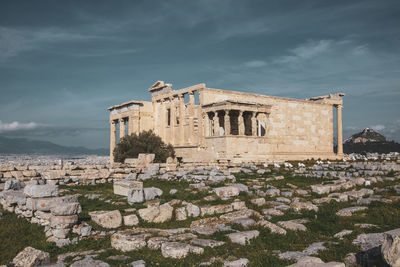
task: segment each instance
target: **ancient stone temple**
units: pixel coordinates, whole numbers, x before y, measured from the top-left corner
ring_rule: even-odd
[[[277,160],[302,160],[311,158],[332,159],[343,157],[342,140],[342,102],[343,93],[338,93],[301,100],[208,88],[204,83],[177,90],[173,90],[171,85],[158,80],[149,90],[152,95],[152,102],[140,101],[131,101],[110,107],[110,158],[113,162],[113,151],[117,143],[117,129],[119,124],[119,139],[129,134],[151,129],[166,142],[174,145],[176,156],[186,162],[263,162]],[[337,137],[337,153],[334,153],[334,114],[337,109],[336,121]]]

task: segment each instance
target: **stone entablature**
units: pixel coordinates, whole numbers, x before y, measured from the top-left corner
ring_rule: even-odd
[[[342,101],[343,93],[332,94],[303,100],[268,96],[208,88],[203,83],[178,90],[172,90],[172,85],[159,81],[149,88],[152,95],[152,102],[140,101],[131,101],[110,107],[111,136],[110,141],[110,161],[114,161],[112,153],[116,145],[116,130],[119,123],[119,138],[129,134],[151,129],[166,142],[174,146],[177,156],[188,162],[242,162],[246,161],[255,162],[263,162],[267,160],[303,160],[309,158],[322,158],[331,159],[343,157],[342,142]],[[333,108],[337,108],[338,154],[333,153]],[[128,123],[129,130],[125,129]]]

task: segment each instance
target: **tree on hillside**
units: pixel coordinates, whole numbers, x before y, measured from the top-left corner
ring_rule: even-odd
[[[124,137],[120,139],[118,146],[114,150],[114,162],[123,162],[127,158],[137,158],[140,153],[155,154],[155,162],[162,163],[160,162],[165,162],[168,157],[175,157],[175,152],[171,144],[165,144],[160,137],[155,134],[152,130],[148,131],[144,131],[138,134],[135,133]]]

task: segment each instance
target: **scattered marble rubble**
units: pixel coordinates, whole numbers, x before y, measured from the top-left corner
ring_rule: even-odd
[[[78,220],[78,213],[82,211],[77,195],[59,196],[58,186],[51,184],[37,184],[35,180],[23,187],[18,180],[12,180],[3,192],[0,202],[4,209],[24,217],[31,222],[45,226],[45,231],[49,242],[55,242],[57,246],[61,247],[72,242],[77,242],[77,239],[70,240],[67,237]]]
[[[279,221],[275,224],[267,220],[284,215],[288,209],[296,212],[311,211],[317,212],[321,204],[334,200],[338,202],[352,201],[355,206],[342,209],[336,212],[337,216],[352,216],[354,212],[366,210],[372,201],[392,201],[379,195],[373,185],[383,180],[382,176],[393,170],[400,171],[400,165],[395,162],[361,162],[345,161],[332,163],[320,161],[308,168],[304,163],[296,165],[275,163],[274,168],[291,169],[295,174],[310,177],[332,177],[332,182],[313,185],[305,189],[301,189],[294,185],[287,184],[287,189],[278,188],[268,185],[268,181],[278,181],[284,179],[281,175],[260,179],[255,179],[245,184],[236,183],[233,173],[239,171],[246,173],[253,172],[262,175],[271,171],[249,164],[238,168],[232,167],[224,170],[215,166],[201,167],[193,167],[187,170],[178,168],[168,171],[166,167],[159,164],[152,164],[138,168],[122,164],[118,164],[112,168],[107,165],[79,167],[50,165],[43,169],[26,166],[0,166],[0,179],[5,182],[0,199],[4,209],[17,213],[34,223],[44,225],[48,240],[62,246],[78,241],[78,237],[71,241],[65,237],[71,232],[79,234],[79,239],[98,234],[86,223],[77,224],[77,214],[82,211],[76,196],[59,196],[58,185],[67,183],[80,184],[113,182],[114,193],[126,197],[128,203],[144,203],[147,207],[132,211],[129,215],[122,216],[119,210],[90,212],[91,219],[100,226],[111,230],[123,226],[138,226],[139,219],[153,223],[162,223],[174,219],[178,221],[194,218],[189,228],[171,229],[138,228],[105,232],[104,235],[111,235],[111,247],[124,252],[136,250],[146,247],[160,251],[165,258],[182,259],[191,253],[202,254],[205,247],[214,247],[223,246],[226,242],[209,239],[200,239],[197,235],[211,235],[218,231],[228,232],[227,236],[230,242],[244,246],[260,234],[258,230],[252,230],[255,225],[267,228],[273,233],[284,235],[289,231],[307,231],[307,219]],[[159,200],[165,194],[161,189],[153,187],[143,188],[143,181],[155,177],[161,179],[191,181],[190,190],[210,192],[206,199],[212,200],[219,199],[230,202],[226,204],[208,205],[200,205],[182,200],[174,200],[161,204]],[[388,233],[358,235],[353,244],[360,246],[363,251],[369,250],[378,244],[382,246],[382,254],[387,262],[397,264],[399,240],[398,233]],[[280,258],[297,260],[292,266],[344,266],[343,263],[331,262],[325,263],[318,258],[312,257],[325,248],[322,241],[311,245],[303,251],[286,252],[279,254]],[[244,201],[236,199],[242,191],[252,196],[249,203],[258,207],[265,207],[261,213],[249,208]],[[73,266],[81,266],[93,264],[100,266],[109,265],[88,256],[75,262]],[[233,261],[224,261],[223,266],[247,266],[250,262],[245,258]],[[334,236],[339,239],[353,232],[350,230],[343,230]],[[246,231],[237,231],[230,227],[234,224],[240,224]],[[303,198],[310,197],[313,192],[319,196],[310,201]],[[144,266],[143,261],[138,261],[134,266]],[[174,189],[167,193],[172,194],[178,192]],[[213,187],[223,182],[223,186]]]

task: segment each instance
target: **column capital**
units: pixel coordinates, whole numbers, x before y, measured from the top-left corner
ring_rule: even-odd
[[[335,104],[334,106],[339,109],[339,108],[342,109],[343,108],[343,104]]]

